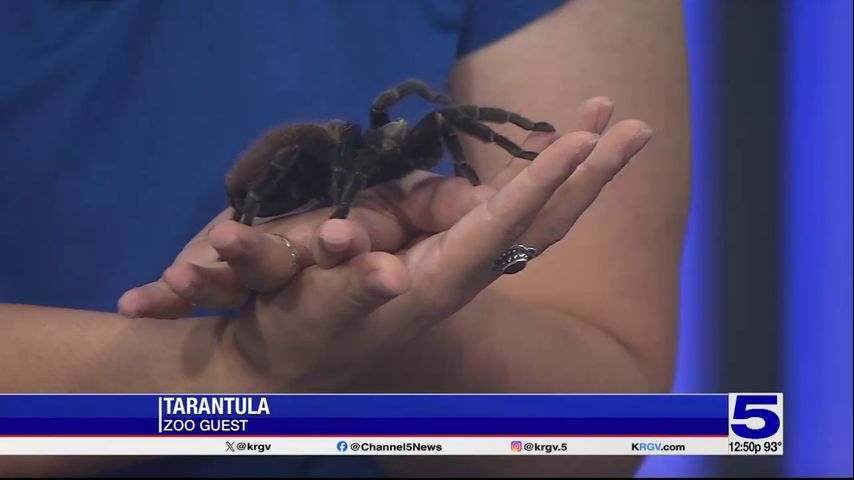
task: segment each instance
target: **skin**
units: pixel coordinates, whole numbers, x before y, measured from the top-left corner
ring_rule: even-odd
[[[594,2],[578,0],[461,60],[451,75],[452,95],[460,102],[496,104],[553,122],[565,135],[536,134],[524,140],[525,149],[543,152],[533,163],[510,161],[493,147],[466,144],[472,163],[488,184],[474,189],[463,181],[419,174],[362,195],[349,220],[324,222],[328,210],[277,219],[254,229],[217,218],[189,244],[160,280],[124,294],[118,310],[131,320],[107,314],[17,306],[0,306],[4,332],[0,363],[10,366],[0,379],[3,391],[206,391],[667,392],[672,380],[678,294],[678,270],[689,197],[688,97],[680,4],[663,0]],[[638,461],[625,458],[382,458],[386,466],[397,474],[631,474]],[[498,277],[488,267],[507,246],[519,242],[547,251],[519,275]],[[68,472],[69,459],[35,463],[22,459],[1,459],[2,472]],[[146,317],[175,318],[190,315],[194,305],[244,308],[238,319],[194,319],[173,322]],[[287,235],[300,249],[303,264],[296,270],[275,231]],[[620,120],[612,105],[647,121]],[[659,132],[651,143],[651,124]],[[250,297],[249,289],[266,293]]]

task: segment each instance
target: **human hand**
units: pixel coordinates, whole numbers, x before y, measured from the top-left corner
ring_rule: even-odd
[[[328,208],[304,214],[267,221],[258,228],[251,228],[228,221],[232,209],[227,209],[218,215],[187,244],[159,280],[127,291],[118,302],[118,312],[127,317],[179,318],[189,316],[199,307],[215,310],[239,308],[249,300],[252,292],[272,292],[285,286],[301,268],[314,264],[329,268],[369,249],[394,252],[414,234],[433,233],[444,230],[480,201],[488,197],[493,190],[488,187],[471,188],[459,179],[438,179],[420,184],[404,179],[404,181],[378,186],[363,193],[348,220],[323,223],[329,212]],[[578,130],[602,133],[612,113],[612,103],[603,96],[584,101],[578,112]],[[528,163],[524,160],[514,159],[488,183],[492,187],[502,187]],[[534,134],[525,142],[526,149],[539,151],[556,139],[556,134]],[[294,265],[290,252],[276,234],[287,236],[298,253],[299,263]],[[394,203],[388,200],[387,191],[395,193]],[[399,195],[409,188],[411,195]]]
[[[235,337],[245,356],[255,368],[282,380],[289,388],[300,391],[343,390],[389,348],[416,337],[433,323],[445,320],[501,275],[491,269],[493,261],[512,244],[521,243],[542,251],[562,238],[605,186],[648,141],[652,133],[642,121],[619,122],[600,138],[589,130],[603,130],[611,113],[610,106],[599,98],[584,105],[594,105],[595,115],[582,116],[581,126],[587,121],[587,129],[566,135],[532,135],[526,143],[526,149],[545,148],[534,162],[511,163],[491,181],[501,189],[486,202],[477,206],[446,230],[421,237],[395,254],[380,252],[364,253],[344,264],[329,269],[307,268],[289,287],[280,292],[259,296],[251,309],[234,324]],[[415,181],[432,181],[431,175],[421,172],[414,174]],[[393,188],[384,194],[395,199]]]
[[[329,268],[368,250],[396,251],[417,235],[445,230],[465,213],[491,195],[492,189],[488,187],[474,187],[461,178],[437,177],[425,182],[416,182],[408,178],[364,191],[347,220],[328,220],[331,208],[269,220],[251,227],[230,220],[231,208],[218,215],[187,244],[159,280],[127,291],[118,302],[118,312],[127,317],[179,318],[189,316],[199,307],[215,310],[236,309],[246,304],[253,292],[272,292],[281,289],[302,269],[312,265]],[[286,237],[296,250],[298,261],[296,265],[289,249],[279,235]],[[397,194],[392,201],[386,193],[391,191]]]

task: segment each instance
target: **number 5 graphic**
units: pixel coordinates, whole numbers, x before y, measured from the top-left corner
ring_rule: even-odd
[[[760,428],[756,429],[749,428],[745,422],[737,423],[731,423],[731,428],[734,433],[742,438],[751,439],[762,439],[767,438],[777,433],[780,428],[780,419],[774,411],[763,408],[757,408],[754,406],[771,405],[776,406],[778,402],[776,395],[737,395],[731,420],[747,420],[753,418],[760,418],[764,421],[764,425]]]

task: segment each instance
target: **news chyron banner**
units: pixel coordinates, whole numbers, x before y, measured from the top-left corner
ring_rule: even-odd
[[[779,393],[735,393],[731,394],[611,395],[144,395],[0,395],[0,455],[520,455],[781,455],[783,451],[783,396]]]

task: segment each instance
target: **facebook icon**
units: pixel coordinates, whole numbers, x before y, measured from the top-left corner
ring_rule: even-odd
[[[344,441],[339,441],[337,444],[337,449],[339,452],[343,452],[347,451],[348,447],[348,444]]]

